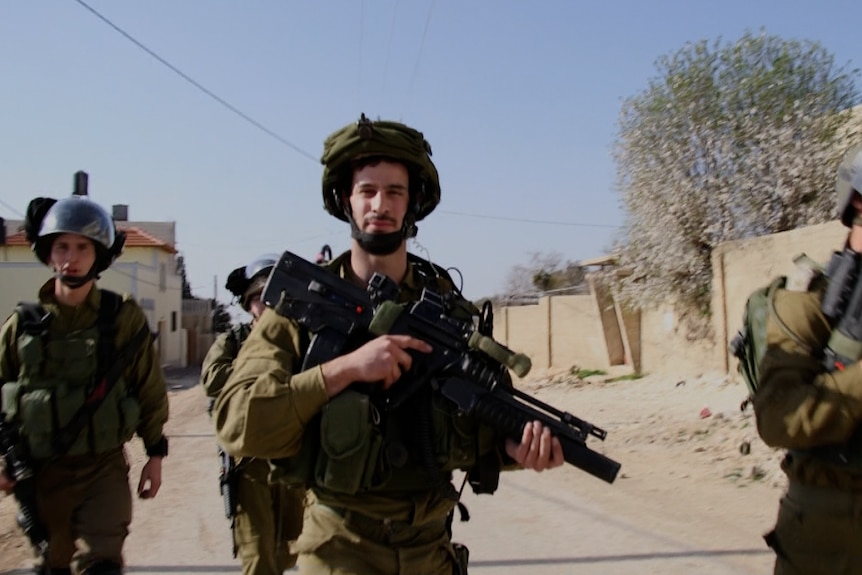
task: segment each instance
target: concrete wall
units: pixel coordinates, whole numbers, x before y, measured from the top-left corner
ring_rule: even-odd
[[[786,275],[794,269],[794,257],[803,253],[816,260],[825,264],[833,251],[841,249],[849,231],[841,223],[836,221],[766,236],[722,244],[713,252],[713,324],[716,335],[717,360],[724,369],[731,370],[736,368],[736,360],[727,351],[728,343],[741,326],[744,304],[749,294],[754,290],[768,283],[777,275]]]
[[[831,222],[773,235],[722,244],[713,252],[712,339],[691,339],[682,320],[670,305],[637,311],[623,311],[606,290],[591,281],[591,295],[542,297],[536,305],[512,307],[495,310],[495,338],[514,350],[530,355],[535,369],[569,369],[575,365],[581,368],[675,374],[683,376],[718,370],[736,371],[736,360],[728,353],[728,342],[741,326],[743,306],[751,291],[766,284],[776,275],[790,273],[794,267],[794,258],[802,253],[825,264],[833,251],[842,247],[848,231],[838,222]]]

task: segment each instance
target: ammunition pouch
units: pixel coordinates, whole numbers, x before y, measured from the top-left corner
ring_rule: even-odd
[[[297,487],[316,486],[335,493],[350,494],[380,490],[407,490],[431,488],[435,479],[415,460],[412,465],[399,462],[389,442],[400,441],[417,434],[417,429],[407,427],[415,417],[412,412],[399,414],[379,411],[369,395],[348,389],[331,400],[318,417],[307,425],[300,450],[295,456],[270,461],[270,482]],[[473,417],[458,412],[453,404],[438,394],[429,394],[431,401],[431,432],[436,470],[444,473],[459,469],[470,470],[473,490],[482,493],[492,493],[497,487],[500,468],[499,456],[494,448],[496,439],[492,430],[477,423]],[[409,448],[400,444],[401,451]]]
[[[353,494],[373,488],[380,483],[380,453],[383,443],[379,427],[380,415],[369,396],[352,390],[346,390],[331,400],[323,409],[320,425],[320,448],[314,469],[314,483],[322,487],[337,493]]]
[[[57,456],[107,452],[120,446],[132,438],[140,418],[140,403],[133,397],[127,395],[125,382],[121,377],[93,414],[90,422],[65,451],[57,446],[57,438],[84,404],[97,372],[96,344],[99,330],[92,328],[61,339],[44,342],[42,335],[24,334],[18,340],[18,350],[22,365],[18,381],[5,383],[2,388],[2,408],[10,422],[18,425],[27,452],[32,459],[41,460]]]

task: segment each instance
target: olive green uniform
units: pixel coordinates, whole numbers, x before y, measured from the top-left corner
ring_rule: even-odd
[[[293,547],[299,554],[298,564],[302,573],[381,574],[413,573],[451,575],[455,570],[455,555],[447,522],[458,497],[450,482],[452,469],[468,469],[482,456],[492,457],[498,466],[502,461],[502,440],[489,429],[460,414],[437,394],[429,397],[420,392],[393,414],[379,412],[366,395],[349,389],[329,400],[319,365],[302,371],[301,367],[310,337],[296,323],[267,308],[242,348],[231,376],[216,402],[214,413],[219,438],[230,452],[273,459],[294,458],[275,468],[289,480],[306,479],[317,501],[307,509],[302,535]],[[422,287],[427,285],[436,291],[451,290],[451,282],[425,273],[412,262],[400,288],[400,301],[419,300]],[[417,461],[408,439],[421,432],[410,424],[421,419],[429,414],[437,476]],[[329,269],[360,286],[361,282],[351,273],[348,251],[328,265]],[[398,441],[407,442],[409,457],[398,457]],[[301,464],[310,452],[312,465]],[[465,308],[476,309],[462,299]],[[430,384],[422,389],[430,395]]]
[[[767,347],[760,369],[760,388],[753,399],[759,434],[768,445],[789,450],[781,466],[789,480],[788,490],[781,500],[776,527],[766,538],[777,554],[775,573],[780,575],[797,574],[862,574],[862,451],[854,434],[862,420],[862,369],[857,362],[841,371],[826,373],[819,351],[826,347],[832,327],[820,310],[826,282],[818,278],[807,291],[779,290],[776,295],[775,312],[795,337],[784,331],[772,316],[767,323]],[[843,445],[841,457],[836,457],[824,446]]]
[[[237,493],[237,505],[234,530],[234,545],[241,560],[244,575],[277,575],[296,564],[296,555],[290,554],[288,543],[298,537],[301,531],[304,508],[305,490],[301,488],[291,488],[283,484],[270,484],[268,480],[270,467],[266,459],[248,458],[235,458],[238,472],[236,487]],[[213,344],[205,357],[202,368],[201,383],[210,399],[217,397],[232,370],[233,364],[247,331],[247,326],[238,334],[233,331],[220,335]]]
[[[132,506],[128,475],[129,467],[122,444],[136,431],[149,451],[160,444],[168,414],[168,399],[162,373],[149,334],[123,371],[121,378],[93,416],[90,426],[84,428],[65,456],[41,457],[33,453],[40,444],[35,438],[41,433],[50,437],[51,429],[21,429],[25,439],[30,439],[31,456],[35,459],[37,499],[39,514],[50,534],[47,566],[53,569],[71,569],[78,574],[99,561],[123,565],[122,550],[131,520]],[[55,301],[53,278],[40,289],[39,302],[52,316],[47,337],[46,358],[54,366],[68,366],[68,372],[45,373],[44,389],[35,390],[43,397],[51,397],[55,405],[62,404],[59,396],[77,391],[63,378],[72,378],[77,366],[90,359],[62,349],[66,340],[93,328],[97,321],[103,292],[94,286],[83,303],[74,308]],[[8,416],[28,390],[18,388],[17,382],[23,375],[22,343],[25,339],[17,314],[12,314],[0,330],[0,383],[3,389],[4,411]],[[134,300],[125,297],[116,317],[115,348],[121,350],[148,321]],[[104,417],[119,403],[122,407],[119,414],[126,424],[136,420],[134,428],[104,436],[110,427]]]

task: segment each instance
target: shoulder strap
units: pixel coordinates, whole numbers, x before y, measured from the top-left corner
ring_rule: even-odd
[[[116,318],[122,304],[122,296],[109,290],[101,290],[101,299],[97,322],[97,326],[99,333],[97,352],[97,381],[106,372],[115,353],[116,325]]]

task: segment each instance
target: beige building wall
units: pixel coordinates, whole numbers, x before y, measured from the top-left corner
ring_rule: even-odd
[[[713,324],[716,335],[716,348],[719,365],[729,371],[736,369],[736,359],[727,352],[729,342],[741,327],[744,304],[750,292],[769,283],[776,275],[788,275],[794,268],[794,258],[803,252],[815,260],[824,264],[829,260],[832,252],[842,248],[848,232],[840,222],[835,221],[766,236],[721,244],[713,253]]]
[[[722,368],[717,351],[716,344],[706,340],[689,340],[684,322],[669,304],[641,312],[640,352],[641,364],[638,371],[642,373],[664,373],[676,375],[694,375]]]
[[[632,371],[690,376],[712,371],[736,372],[736,359],[728,352],[728,342],[741,326],[744,303],[752,291],[766,284],[777,275],[790,273],[794,267],[793,258],[802,253],[825,264],[833,251],[843,246],[848,231],[838,222],[830,222],[778,234],[722,244],[713,253],[712,339],[691,339],[683,321],[669,304],[637,312],[624,312],[601,286],[592,286],[593,294],[583,296],[550,296],[541,298],[537,304],[495,310],[495,338],[514,350],[531,356],[534,368],[569,369],[573,367],[612,370],[627,367]]]
[[[514,351],[526,354],[531,358],[533,368],[539,369],[556,368],[569,368],[605,369],[609,367],[609,362],[606,341],[595,329],[601,329],[599,309],[592,295],[543,296],[535,305],[507,307],[495,311],[494,337]]]
[[[174,255],[163,249],[150,247],[127,247],[122,255],[97,281],[100,287],[121,293],[128,293],[140,304],[148,320],[151,330],[160,333],[156,343],[162,365],[186,366],[185,336],[182,330],[181,279],[176,273]],[[10,315],[19,301],[36,301],[38,290],[51,276],[50,270],[36,259],[28,246],[0,246],[0,311],[4,318]]]
[[[568,295],[545,298],[549,301],[551,312],[550,349],[550,360],[546,366],[590,368],[595,369],[604,369],[608,367],[608,354],[604,339],[583,328],[588,325],[599,325],[599,311],[591,295]]]

